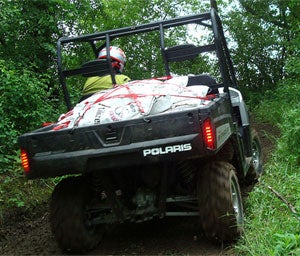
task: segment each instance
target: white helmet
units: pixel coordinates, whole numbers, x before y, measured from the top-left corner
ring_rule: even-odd
[[[123,70],[125,65],[126,59],[125,53],[124,52],[121,48],[114,46],[110,46],[110,57],[112,61],[112,67],[118,71],[116,72],[122,73]],[[99,53],[98,58],[101,59],[106,59],[107,57],[107,53],[106,48],[103,48]]]

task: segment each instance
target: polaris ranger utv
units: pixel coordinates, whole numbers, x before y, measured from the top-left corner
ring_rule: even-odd
[[[149,32],[159,34],[159,50],[165,71],[162,77],[139,80],[138,85],[145,86],[138,93],[133,91],[138,88],[135,80],[100,93],[80,105],[86,111],[77,113],[83,121],[88,109],[104,107],[112,109],[114,104],[104,104],[103,100],[113,100],[107,96],[117,93],[118,99],[130,98],[126,106],[135,107],[139,115],[133,117],[104,119],[96,122],[78,126],[78,116],[71,126],[62,119],[58,122],[19,136],[23,169],[26,176],[30,179],[66,176],[54,189],[50,204],[50,219],[52,231],[60,247],[64,250],[78,253],[90,250],[97,246],[109,225],[126,222],[140,222],[172,216],[191,216],[209,238],[227,242],[233,241],[242,233],[244,218],[243,206],[239,184],[254,182],[262,172],[261,146],[257,134],[251,129],[247,110],[241,94],[237,88],[237,81],[220,20],[215,10],[209,12],[150,23],[74,37],[63,37],[58,40],[58,70],[67,107],[69,111],[65,116],[72,116],[78,104],[74,106],[71,101],[67,81],[77,75],[86,77],[110,74],[115,85],[115,79],[109,57],[105,60],[91,60],[76,68],[67,68],[63,59],[69,54],[63,54],[64,46],[68,44],[91,46],[95,59],[105,46],[107,50],[116,39]],[[171,64],[199,58],[207,53],[215,54],[218,74],[217,79],[201,74],[183,76],[186,82],[178,84],[172,81],[178,77],[171,73]],[[211,43],[198,45],[187,43],[168,46],[165,37],[173,34],[169,30],[194,23],[200,29],[211,32]],[[158,93],[147,93],[147,88],[164,88]],[[150,111],[140,111],[146,108],[143,102],[148,96],[152,97],[147,106]],[[168,91],[175,84],[178,94],[174,95]],[[207,89],[206,93],[200,95],[197,90]],[[123,93],[116,92],[120,87]],[[170,107],[166,112],[165,104]],[[68,47],[68,53],[74,48]]]

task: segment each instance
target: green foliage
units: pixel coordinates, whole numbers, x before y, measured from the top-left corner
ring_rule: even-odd
[[[273,91],[267,91],[264,95],[264,100],[258,105],[253,108],[253,110],[260,119],[268,122],[273,123],[279,127],[281,131],[282,135],[281,139],[278,142],[278,149],[280,153],[284,155],[290,161],[297,162],[300,166],[300,151],[299,147],[300,143],[300,105],[299,101],[300,95],[300,88],[298,83],[291,81],[281,81],[280,87]]]
[[[60,114],[66,110],[62,108],[62,96],[58,89],[58,80],[55,62],[56,58],[56,41],[62,36],[71,36],[138,24],[177,16],[179,14],[191,12],[195,7],[196,0],[191,0],[186,2],[169,0],[165,1],[147,1],[143,0],[125,1],[75,0],[71,1],[59,0],[9,0],[0,2],[0,77],[1,81],[0,92],[0,113],[1,117],[0,128],[0,181],[1,205],[22,207],[28,205],[28,201],[34,198],[34,193],[25,201],[23,194],[27,194],[29,190],[40,191],[39,186],[44,187],[43,183],[37,186],[26,183],[21,174],[17,138],[21,134],[39,128],[44,121],[55,121]],[[151,45],[144,46],[138,38],[129,42],[120,40],[116,42],[128,53],[128,74],[135,78],[142,78],[146,76],[157,74],[156,60],[145,56],[153,56],[153,49]],[[72,56],[67,64],[75,67],[90,59],[96,57],[84,49]],[[83,81],[78,79],[70,82],[75,85],[76,89],[72,91],[71,96],[78,99]],[[157,36],[150,36],[150,44],[158,44]],[[129,54],[136,48],[140,53],[136,56]],[[143,68],[141,72],[140,63]]]
[[[93,1],[92,6],[89,0],[84,1],[72,1],[72,5],[80,5],[80,9],[72,7],[73,15],[80,18],[75,21],[66,35],[74,35],[90,33],[114,29],[127,26],[133,26],[153,21],[162,20],[184,14],[192,13],[196,5],[198,13],[200,7],[198,1],[192,0],[184,2],[178,0],[156,1],[135,0],[131,2],[125,1]],[[127,61],[125,71],[126,75],[133,79],[140,79],[163,75],[164,68],[161,60],[160,53],[155,50],[159,44],[159,39],[156,33],[150,33],[147,35],[138,35],[128,38],[114,39],[112,44],[121,47],[125,52],[127,56]],[[75,51],[76,55],[72,55],[72,60],[68,60],[66,65],[73,66],[77,66],[96,57],[91,52],[89,48],[85,51]],[[186,36],[186,31],[176,31],[172,35],[171,46],[174,41]],[[105,42],[100,42],[99,46]],[[75,87],[80,86],[77,83]],[[71,50],[74,52],[74,48]]]
[[[160,20],[184,14],[191,13],[191,9],[195,8],[194,4],[198,1],[185,1],[187,2],[169,0],[164,2],[136,0],[129,4],[128,1],[96,1],[91,5],[87,4],[89,0],[79,2],[73,1],[71,5],[80,5],[80,9],[76,9],[72,8],[74,15],[81,18],[74,22],[70,31],[66,31],[66,35],[71,33],[75,35],[82,33],[94,33],[94,32],[114,29],[126,26],[134,26],[148,22]],[[124,38],[114,38],[111,43],[122,48],[125,52],[127,57],[127,61],[124,73],[132,79],[141,79],[165,75],[159,44],[160,40],[157,31],[146,35],[135,35]],[[64,66],[70,68],[74,68],[90,60],[96,58],[90,47],[78,47],[69,43],[64,49]],[[174,30],[166,40],[169,46],[173,46],[184,41],[189,37],[185,30]],[[68,84],[71,85],[71,101],[75,103],[78,98],[78,93],[84,81],[68,78]],[[186,66],[182,65],[175,69],[178,74],[186,73]],[[204,70],[196,66],[195,62],[195,73]],[[105,42],[103,41],[98,43],[97,47],[101,47]],[[208,61],[201,61],[200,65],[204,63],[208,66]],[[93,17],[92,21],[89,17]]]
[[[300,235],[297,235],[289,233],[284,233],[286,234],[274,234],[275,238],[277,238],[276,245],[274,249],[274,255],[296,255],[300,253]]]
[[[245,232],[242,238],[238,242],[235,248],[238,255],[283,255],[298,255],[299,251],[300,222],[290,210],[287,205],[276,196],[269,188],[270,186],[274,189],[283,197],[291,203],[299,213],[300,211],[299,199],[300,193],[299,181],[300,177],[300,170],[298,166],[288,161],[283,154],[277,151],[273,156],[269,164],[265,168],[265,173],[260,182],[249,195],[246,202],[246,223]]]
[[[300,63],[299,54],[300,47],[299,40],[299,1],[241,1],[243,9],[233,12],[241,14],[231,16],[233,23],[229,25],[238,40],[238,45],[234,52],[234,58],[237,64],[239,76],[243,76],[242,84],[253,113],[262,122],[268,122],[279,128],[282,136],[277,140],[277,148],[270,160],[265,165],[265,173],[260,182],[249,195],[246,202],[246,210],[247,216],[245,233],[238,243],[235,248],[238,255],[300,255],[299,245],[300,229],[299,217],[300,207],[299,201],[300,195],[300,162],[299,158],[300,130],[300,107],[299,103],[300,91],[299,84],[300,78],[299,67]],[[292,213],[287,205],[272,193],[269,187],[274,189],[294,206],[297,212],[296,216]],[[263,71],[267,73],[267,76],[263,75]],[[274,79],[268,81],[268,77]],[[277,58],[278,62],[274,62]]]
[[[16,167],[14,172],[12,172],[3,176],[0,175],[0,224],[5,215],[18,210],[18,209],[25,210],[48,201],[52,191],[56,183],[51,180],[40,180],[28,181],[21,175],[22,171]]]
[[[299,77],[295,72],[299,64],[299,47],[297,51],[295,47],[297,40],[299,46],[299,1],[289,1],[273,0],[261,1],[239,0],[238,3],[235,2],[228,13],[224,15],[224,22],[229,31],[233,59],[237,69],[237,73],[240,84],[246,91],[263,92],[266,90],[273,90],[284,77],[290,77],[292,71],[294,78]],[[293,68],[287,69],[287,64]]]
[[[296,108],[292,109],[289,111],[284,113],[283,116],[284,121],[280,125],[282,132],[283,135],[279,144],[279,150],[282,154],[283,155],[287,155],[287,151],[290,154],[286,157],[289,157],[289,161],[297,162],[300,167],[300,146],[299,148],[300,142],[300,103]]]
[[[246,227],[245,234],[235,247],[238,255],[299,255],[299,250],[300,224],[299,220],[300,212],[300,184],[299,186],[300,174],[299,148],[300,140],[300,107],[299,103],[300,91],[299,84],[295,81],[282,80],[278,88],[272,91],[266,91],[260,99],[260,104],[254,107],[252,112],[254,112],[261,122],[268,122],[279,128],[281,132],[281,137],[275,141],[277,148],[270,160],[264,165],[265,173],[262,177],[260,182],[249,195],[246,202]],[[271,191],[270,187],[274,189],[294,207],[298,214],[292,213],[288,206]],[[265,131],[269,136],[273,136],[272,131]]]
[[[62,110],[55,63],[56,54],[55,49],[57,39],[62,36],[70,36],[145,23],[151,21],[164,19],[188,13],[197,13],[207,6],[208,2],[194,0],[184,1],[177,0],[157,1],[136,0],[132,1],[88,0],[74,0],[70,1],[60,0],[7,0],[0,2],[0,117],[0,219],[6,209],[13,208],[26,208],[47,200],[56,182],[52,179],[29,181],[25,180],[19,166],[17,138],[20,134],[37,128],[45,121],[55,121]],[[286,1],[278,0],[255,1],[243,0],[236,2],[223,0],[217,2],[225,24],[225,34],[228,38],[239,81],[253,112],[262,121],[271,123],[280,128],[282,135],[277,144],[277,149],[270,161],[265,166],[265,174],[248,198],[246,204],[246,231],[243,237],[237,244],[236,251],[241,255],[299,255],[299,222],[284,203],[277,198],[267,187],[270,186],[277,190],[294,205],[298,213],[300,212],[299,160],[300,130],[299,97],[300,65],[299,0]],[[153,47],[159,43],[156,35],[149,35],[149,45],[143,45],[143,38],[135,37],[130,42],[116,39],[115,43],[126,51],[128,59],[126,74],[135,79],[161,75],[158,71],[162,66],[157,65],[156,53]],[[75,53],[66,64],[74,67],[94,57],[92,53],[84,49]],[[186,35],[184,31],[174,31],[167,44],[171,45]],[[204,71],[210,64],[206,59],[199,60],[200,67],[195,67],[195,73]],[[77,86],[71,96],[78,97],[82,80],[75,80],[71,83]],[[186,67],[177,65],[178,74],[184,74]]]
[[[1,40],[0,45],[0,56],[4,59],[16,60],[27,68],[33,68],[36,72],[43,73],[53,64],[55,51],[55,43],[58,37],[58,30],[56,17],[58,1],[27,0],[21,1],[9,0],[0,2],[0,36]]]
[[[38,77],[28,70],[19,68],[19,70],[17,65],[8,61],[5,62],[0,60],[0,78],[1,82],[0,93],[0,113],[2,118],[0,126],[0,137],[3,142],[0,146],[0,173],[5,172],[8,167],[4,168],[8,164],[14,160],[15,152],[18,149],[16,145],[17,136],[21,133],[29,131],[39,126],[45,121],[45,117],[51,118],[52,114],[52,107],[47,97],[47,88],[42,76]]]

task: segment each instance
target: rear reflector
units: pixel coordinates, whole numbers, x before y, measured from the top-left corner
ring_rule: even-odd
[[[25,174],[28,174],[30,170],[30,168],[28,156],[26,151],[22,149],[21,150],[21,160],[22,166],[24,170]]]
[[[203,124],[203,129],[204,141],[206,145],[209,149],[215,149],[215,134],[212,126],[211,121],[210,119],[206,119]]]

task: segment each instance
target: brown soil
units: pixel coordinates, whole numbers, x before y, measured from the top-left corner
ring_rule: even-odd
[[[117,226],[116,228],[109,232],[97,249],[87,255],[235,255],[230,248],[225,248],[221,245],[213,244],[205,239],[202,235],[196,235],[201,233],[194,224],[195,220],[191,218],[171,218],[156,222],[153,221],[139,224],[125,224]],[[47,205],[43,204],[34,209],[30,209],[30,211],[16,213],[6,218],[4,223],[0,223],[0,255],[63,255],[56,243],[49,226]],[[254,124],[254,126],[259,133],[262,143],[265,162],[270,156],[274,148],[274,143],[278,135],[278,131],[275,127],[265,124]]]

